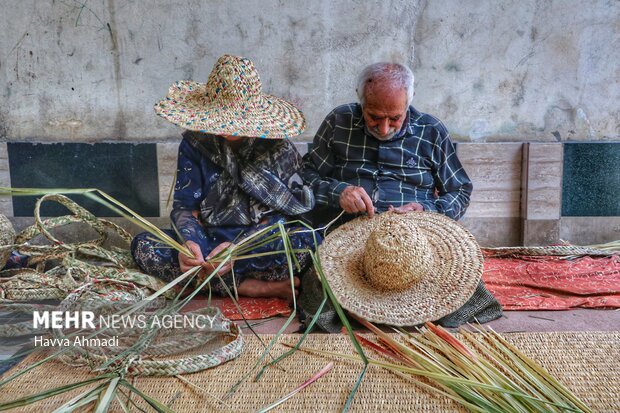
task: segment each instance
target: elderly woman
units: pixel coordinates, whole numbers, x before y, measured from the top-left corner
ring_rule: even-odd
[[[301,112],[291,104],[279,98],[263,94],[258,73],[249,59],[224,54],[216,63],[206,84],[189,81],[177,81],[170,89],[167,98],[156,105],[155,110],[161,117],[186,129],[178,153],[178,165],[171,219],[175,230],[167,233],[177,239],[176,231],[196,257],[192,258],[155,242],[148,233],[139,234],[132,243],[132,253],[137,264],[144,272],[168,281],[195,266],[204,267],[200,278],[212,273],[218,265],[209,260],[235,241],[274,223],[288,221],[314,207],[314,198],[311,190],[303,185],[297,173],[302,165],[301,157],[287,138],[301,134],[306,124]],[[286,255],[282,253],[237,261],[220,269],[221,282],[213,279],[210,284],[215,294],[226,295],[223,281],[231,291],[234,286],[240,295],[255,297],[281,297],[291,299],[292,294]],[[311,232],[292,234],[291,240],[295,249],[314,248],[314,240]],[[285,249],[279,239],[250,252],[258,253]],[[297,256],[302,267],[311,265],[308,255],[300,252]],[[295,284],[300,284],[296,275]]]

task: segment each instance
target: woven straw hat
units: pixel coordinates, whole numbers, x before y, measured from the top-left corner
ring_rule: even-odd
[[[453,312],[462,306],[475,291],[483,272],[483,257],[479,246],[471,233],[455,221],[441,214],[430,212],[421,212],[402,214],[386,212],[372,219],[361,217],[339,227],[327,236],[318,250],[325,276],[339,303],[350,312],[369,321],[400,326],[408,326],[436,320]]]
[[[228,135],[277,139],[289,138],[299,135],[305,128],[305,118],[299,109],[283,99],[262,93],[261,81],[252,61],[246,58],[228,55],[222,55],[215,64],[206,84],[192,81],[178,81],[171,86],[166,98],[155,105],[155,112],[165,119],[177,125],[190,130],[219,135]]]

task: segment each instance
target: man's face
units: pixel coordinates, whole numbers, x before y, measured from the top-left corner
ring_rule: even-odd
[[[363,117],[369,133],[379,140],[389,140],[399,132],[406,117],[406,112],[408,108],[406,91],[402,88],[392,87],[378,84],[366,86],[365,102],[363,109]]]

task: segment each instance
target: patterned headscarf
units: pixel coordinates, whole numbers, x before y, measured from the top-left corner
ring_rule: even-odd
[[[311,189],[303,185],[298,173],[302,166],[302,158],[289,140],[270,140],[247,138],[236,153],[224,140],[197,132],[187,131],[182,135],[208,159],[223,169],[221,174],[201,203],[200,217],[205,226],[246,225],[257,224],[267,215],[274,212],[290,216],[299,215],[309,211],[314,207],[314,196]]]

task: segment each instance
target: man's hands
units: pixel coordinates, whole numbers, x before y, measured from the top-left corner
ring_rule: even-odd
[[[414,212],[412,211],[420,212],[424,210],[422,205],[418,203],[413,202],[401,206],[396,208],[394,208],[391,204],[388,209],[389,212],[393,212],[401,214],[405,214],[409,212]]]
[[[196,258],[191,258],[184,254],[180,253],[179,256],[179,260],[180,268],[183,273],[194,267],[199,266],[204,267],[199,276],[202,278],[206,270],[206,275],[211,274],[217,267],[220,263],[211,263],[209,260],[225,249],[232,245],[230,242],[224,242],[220,244],[209,253],[205,260],[199,245],[192,241],[187,241],[185,244],[190,250]],[[218,272],[220,276],[225,274],[231,270],[231,263],[227,262]]]
[[[343,209],[348,213],[356,213],[367,212],[369,217],[372,218],[376,212],[370,197],[362,187],[352,186],[348,186],[342,191],[339,199],[339,203],[342,209]]]
[[[364,189],[365,188],[354,186],[347,186],[341,193],[339,200],[340,206],[348,213],[356,213],[367,212],[369,217],[372,218],[375,214],[375,210],[371,198]],[[391,204],[387,211],[403,214],[410,212],[417,212],[424,211],[423,205],[413,202],[395,208]]]

